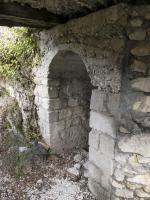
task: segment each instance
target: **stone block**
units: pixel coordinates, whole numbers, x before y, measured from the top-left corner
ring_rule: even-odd
[[[150,93],[150,77],[146,77],[148,78],[140,78],[134,79],[131,83],[132,90],[133,89],[139,91],[146,92]]]
[[[133,111],[144,113],[149,113],[150,111],[150,96],[144,96],[144,95],[138,99],[137,98],[135,102],[134,102],[132,107]]]
[[[43,98],[39,97],[39,100],[38,105],[43,108],[47,110],[49,109],[50,104],[50,100],[47,98]]]
[[[95,166],[96,164],[99,169],[100,167],[100,169],[104,174],[109,176],[110,174],[110,177],[113,173],[113,161],[112,157],[114,157],[110,155],[109,157],[105,154],[103,154],[99,151],[97,151],[91,147],[90,146],[89,153],[89,160],[95,164]],[[111,152],[112,154],[114,153],[112,152]]]
[[[35,88],[34,93],[35,96],[43,97],[44,98],[48,98],[49,96],[48,90],[48,86],[41,85],[37,85]]]
[[[100,141],[100,133],[98,131],[94,130],[92,130],[89,134],[89,145],[93,148],[97,150],[98,150]]]
[[[117,197],[121,197],[127,199],[133,199],[134,198],[134,194],[133,191],[129,190],[125,188],[119,189],[121,188],[117,188],[115,194]]]
[[[58,87],[60,85],[60,81],[56,79],[49,79],[48,82],[50,87]]]
[[[139,175],[135,176],[132,178],[128,178],[127,181],[132,182],[130,183],[141,184],[146,186],[150,185],[150,174],[149,173],[147,174]]]
[[[69,98],[68,102],[68,106],[73,107],[78,106],[79,102],[78,103],[78,99]]]
[[[55,98],[59,97],[58,96],[58,89],[51,87],[49,89],[49,97],[50,99]]]
[[[62,103],[60,99],[50,99],[49,104],[50,102],[50,107],[49,105],[50,111],[58,110],[61,109],[62,105]]]
[[[49,116],[50,114],[48,110],[41,107],[40,107],[37,112],[38,112],[38,115],[39,119],[45,122],[49,122]]]
[[[145,40],[146,36],[146,31],[142,29],[138,29],[140,30],[137,30],[129,34],[129,39],[131,40],[135,40],[140,41],[141,40]]]
[[[136,193],[137,196],[141,198],[147,198],[145,199],[149,198],[148,199],[150,198],[150,194],[147,193],[142,190],[137,190]]]
[[[95,179],[89,178],[88,183],[89,188],[92,193],[96,196],[98,200],[107,200],[105,199],[110,200],[110,191],[106,191],[105,189],[100,186],[100,184],[99,184],[95,181],[93,180]]]
[[[100,136],[100,140],[99,151],[106,155],[108,157],[106,158],[114,159],[114,152],[115,142],[114,138],[113,138],[110,136],[106,134],[101,134]]]
[[[134,60],[132,64],[130,66],[131,71],[134,72],[144,73],[145,75],[147,68],[146,70],[146,66],[145,63],[137,60]]]
[[[119,114],[118,109],[119,109],[120,101],[120,93],[118,94],[114,94],[112,93],[108,95],[108,99],[107,104],[108,112],[116,118],[118,118]]]
[[[89,169],[88,167],[89,173],[89,177],[93,179],[103,187],[104,189],[109,190],[110,190],[111,186],[110,185],[111,176],[106,174],[94,164],[91,162],[89,162]]]
[[[59,113],[56,111],[51,111],[53,112],[49,112],[49,120],[50,124],[52,122],[57,122],[59,117]]]
[[[60,120],[65,119],[67,119],[71,117],[72,115],[72,110],[69,108],[65,108],[67,109],[61,109],[59,113],[59,118]]]
[[[135,18],[131,20],[130,23],[132,27],[141,27],[141,26],[143,23],[142,19],[138,18]]]
[[[106,93],[103,92],[99,90],[94,89],[96,90],[92,90],[91,102],[90,109],[98,112],[106,112],[106,106],[105,108],[106,104],[105,104],[106,102],[106,97],[107,99]]]
[[[115,180],[120,181],[118,182],[122,182],[123,181],[125,176],[124,173],[123,169],[117,168],[116,170],[115,168],[114,176]]]
[[[98,112],[91,111],[90,114],[90,127],[95,129],[96,130],[100,131],[104,133],[106,133],[111,136],[114,137],[116,137],[116,132],[114,120],[112,117],[104,115],[105,114],[96,113]]]
[[[55,133],[65,129],[66,125],[65,127],[65,121],[64,120],[60,120],[62,121],[50,123],[50,129],[53,134],[54,137]]]
[[[134,48],[131,50],[131,54],[135,56],[143,56],[141,57],[145,56],[149,56],[150,54],[150,46],[145,44],[145,45],[138,46]]]
[[[143,156],[144,157],[150,157],[150,135],[148,134],[141,134],[139,135],[126,136],[124,137],[118,142],[118,145],[120,149],[122,152],[135,153]]]

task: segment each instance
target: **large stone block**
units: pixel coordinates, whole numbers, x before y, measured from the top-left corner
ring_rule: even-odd
[[[113,138],[110,136],[106,134],[101,134],[100,137],[100,142],[99,151],[106,155],[107,157],[108,158],[113,159],[114,157],[114,152],[115,142],[114,138]]]
[[[109,135],[113,137],[116,137],[116,132],[114,120],[112,117],[104,115],[105,114],[96,113],[98,112],[91,111],[90,114],[90,127],[95,129],[99,131],[103,131],[101,132],[106,133]]]
[[[92,90],[91,103],[90,107],[92,111],[93,110],[99,112],[106,112],[106,107],[104,106],[106,106],[105,102],[106,104],[106,100],[107,96],[106,93],[103,92],[99,90],[94,89],[96,90]]]
[[[91,162],[89,162],[88,171],[89,169],[89,177],[93,179],[98,183],[104,188],[107,190],[110,190],[111,186],[110,184],[111,176],[106,174],[94,164]]]
[[[148,134],[139,134],[141,135],[126,136],[121,139],[118,144],[119,147],[122,152],[134,153],[142,155],[144,157],[150,157],[150,135]]]
[[[120,93],[115,94],[111,93],[109,94],[108,95],[108,99],[107,104],[108,112],[116,118],[120,117],[119,116],[119,112],[120,98]]]
[[[113,173],[113,153],[115,152],[111,152],[111,155],[109,156],[106,154],[101,153],[103,152],[97,151],[91,147],[89,150],[89,160],[95,164],[105,175],[111,176]]]
[[[100,132],[97,131],[93,129],[89,134],[89,145],[93,148],[97,150],[98,150],[100,141]]]

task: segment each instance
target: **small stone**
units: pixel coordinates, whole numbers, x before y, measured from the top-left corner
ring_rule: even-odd
[[[127,182],[126,181],[126,185],[128,189],[132,190],[141,189],[142,187],[142,186],[134,183],[134,184]]]
[[[124,186],[124,185],[117,182],[118,181],[113,180],[112,183],[112,185],[113,187],[122,189]]]
[[[126,198],[128,199],[133,198],[133,191],[131,191],[127,189],[124,188],[122,189],[117,188],[119,189],[116,189],[115,195],[119,197]]]
[[[80,170],[81,166],[82,165],[78,163],[74,165],[74,169],[75,168],[78,170]]]
[[[145,40],[146,36],[146,31],[141,29],[138,30],[133,32],[129,34],[129,39],[132,40],[136,40],[140,41],[141,40]]]
[[[143,23],[143,21],[139,18],[135,18],[130,21],[131,26],[136,27],[140,27]]]
[[[37,184],[42,184],[43,183],[42,179],[39,179],[37,182]]]
[[[146,77],[148,78],[140,78],[134,79],[131,83],[132,90],[133,89],[138,91],[147,92],[149,93],[150,91],[150,77]]]
[[[80,154],[78,154],[74,156],[74,161],[77,162],[81,162],[83,158],[84,157]]]
[[[139,46],[134,48],[131,50],[131,54],[135,56],[149,56],[150,54],[150,46],[146,45],[142,45],[144,46]]]
[[[150,96],[143,96],[143,98],[142,98],[138,101],[134,102],[134,103],[132,107],[133,111],[145,113],[149,113],[150,111]]]
[[[115,160],[122,165],[124,165],[127,161],[129,157],[129,155],[128,154],[120,153],[116,152],[118,153],[115,153]]]
[[[150,185],[150,174],[145,174],[143,175],[138,175],[132,178],[129,178],[126,180],[132,183],[141,184],[146,186]]]
[[[83,164],[84,168],[88,170],[89,162],[90,161],[87,162]]]
[[[142,198],[146,198],[150,197],[150,194],[147,193],[142,190],[137,190],[136,193],[137,196]]]
[[[119,129],[120,132],[122,133],[129,134],[131,132],[125,128],[121,126]]]
[[[115,180],[119,181],[123,181],[125,176],[123,170],[119,169],[116,169],[114,174]]]
[[[138,155],[137,154],[137,159],[140,164],[146,164],[150,163],[150,158],[146,158],[142,156]]]
[[[131,71],[135,72],[144,73],[145,75],[146,71],[146,67],[145,63],[142,62],[137,60],[134,60],[132,64],[130,66]]]
[[[74,167],[70,168],[66,171],[69,172],[70,175],[77,176],[77,177],[81,175],[80,174],[79,170]]]
[[[138,167],[139,165],[138,160],[136,154],[134,154],[134,155],[130,157],[128,161],[130,165],[134,168]]]

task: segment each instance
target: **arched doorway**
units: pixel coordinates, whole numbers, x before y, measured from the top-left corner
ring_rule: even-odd
[[[79,55],[71,51],[59,51],[52,61],[50,65],[49,74],[49,96],[50,102],[49,100],[50,122],[50,143],[52,148],[59,150],[66,150],[82,148],[88,148],[88,137],[90,129],[89,126],[89,120],[90,102],[92,86],[90,80],[90,79],[85,66]]]

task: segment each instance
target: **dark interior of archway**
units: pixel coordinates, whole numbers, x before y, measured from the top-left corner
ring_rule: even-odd
[[[59,117],[57,122],[52,122],[51,125],[52,129],[51,130],[53,147],[56,149],[67,150],[77,148],[88,148],[88,135],[90,130],[89,125],[90,102],[92,86],[90,80],[89,76],[87,72],[84,64],[80,57],[76,54],[70,51],[61,51],[54,58],[50,67],[49,87],[50,97],[50,111],[59,113]]]

